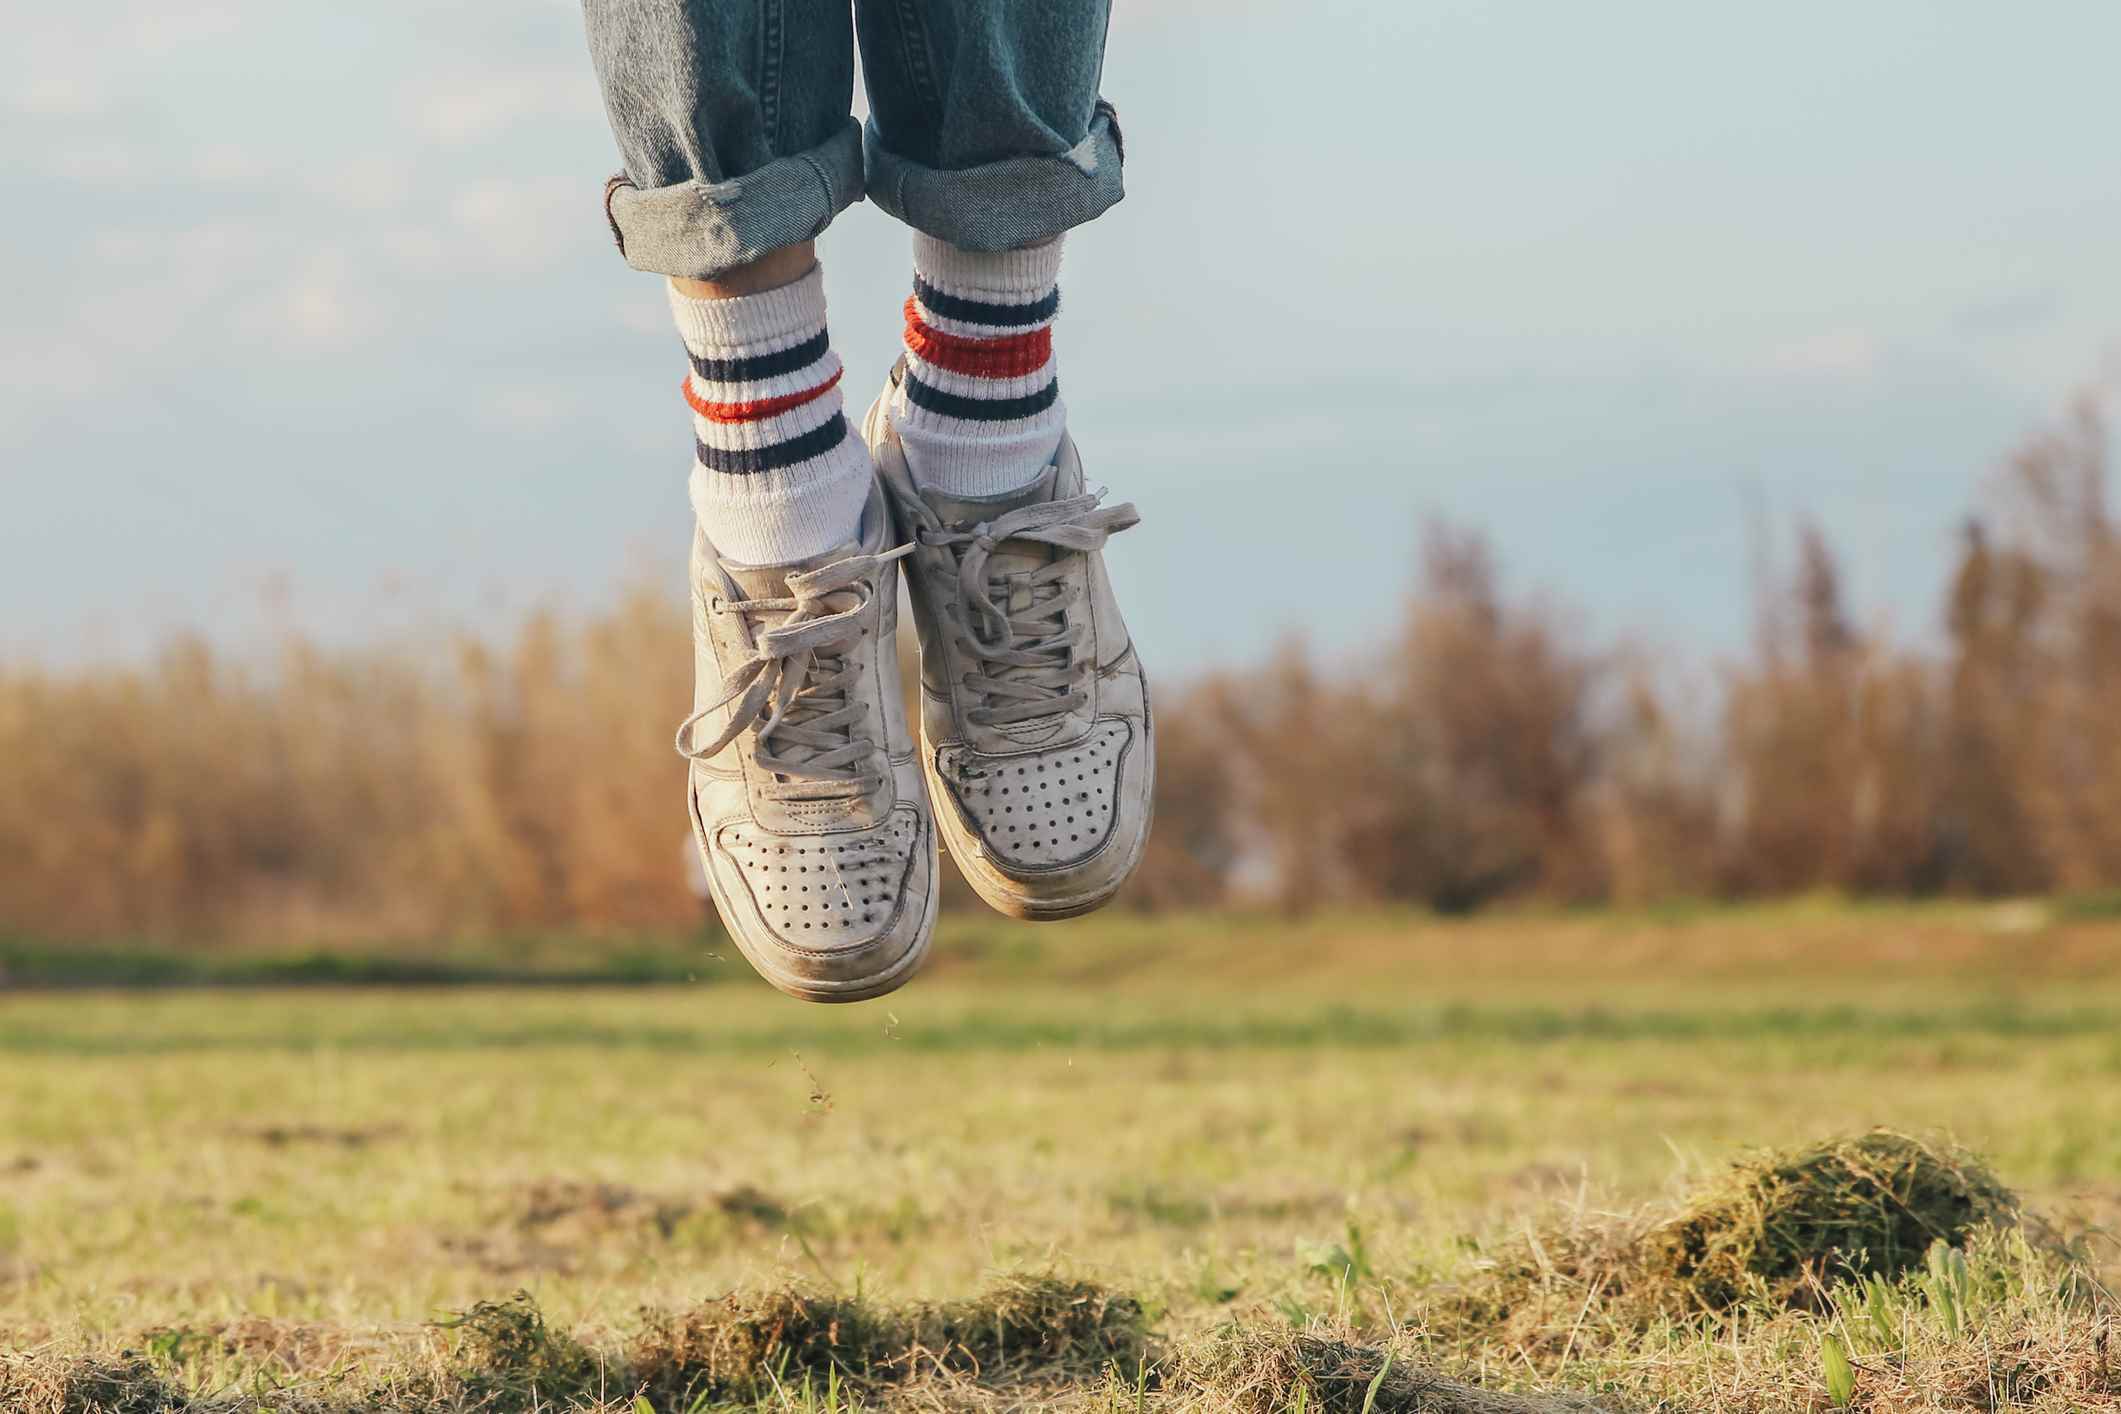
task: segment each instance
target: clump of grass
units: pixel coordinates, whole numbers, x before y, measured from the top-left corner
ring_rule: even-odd
[[[549,1327],[532,1296],[520,1290],[505,1300],[479,1303],[440,1325],[459,1334],[450,1378],[473,1403],[496,1410],[548,1405],[597,1394],[613,1382],[606,1362],[568,1334]]]
[[[1366,1342],[1350,1331],[1324,1326],[1296,1329],[1264,1316],[1255,1323],[1228,1326],[1212,1340],[1187,1348],[1174,1357],[1165,1380],[1182,1407],[1234,1411],[1238,1414],[1286,1414],[1293,1409],[1328,1414],[1593,1414],[1597,1406],[1567,1396],[1514,1394],[1489,1390],[1438,1375],[1391,1349]]]
[[[1739,1307],[1758,1312],[1818,1307],[1831,1284],[1845,1278],[1892,1278],[1922,1264],[1935,1243],[1955,1250],[1989,1229],[2023,1229],[2018,1199],[1977,1158],[1947,1143],[1878,1130],[1743,1158],[1668,1209],[1615,1214],[1573,1207],[1492,1247],[1464,1280],[1433,1292],[1422,1313],[1434,1336],[1465,1347],[1500,1342],[1533,1361],[1560,1362],[1587,1349],[1622,1343],[1657,1323],[1719,1317]],[[2060,1268],[2075,1261],[2056,1246]]]
[[[1094,1283],[1049,1276],[1003,1278],[972,1299],[918,1310],[913,1314],[913,1354],[924,1356],[942,1368],[972,1375],[994,1375],[1017,1367],[1053,1373],[1089,1373],[1114,1365],[1131,1369],[1146,1358],[1148,1341],[1144,1309],[1137,1298],[1113,1293]]]
[[[1881,1129],[1788,1151],[1766,1152],[1739,1161],[1688,1199],[1678,1214],[1649,1233],[1642,1254],[1645,1279],[1669,1284],[1692,1305],[1718,1311],[1757,1295],[1781,1303],[1808,1303],[1838,1273],[1891,1278],[1922,1262],[1935,1242],[1958,1248],[1980,1226],[2015,1224],[2019,1201],[1978,1158],[1954,1146]]]
[[[1654,1220],[1647,1214],[1597,1212],[1577,1203],[1487,1247],[1456,1280],[1430,1287],[1419,1308],[1422,1321],[1432,1338],[1467,1350],[1501,1345],[1544,1363],[1563,1363],[1581,1343],[1610,1344],[1654,1318],[1657,1302],[1643,1292],[1641,1252]]]
[[[1086,1282],[1036,1275],[1001,1279],[975,1298],[899,1309],[879,1308],[859,1300],[789,1290],[734,1295],[675,1317],[653,1318],[629,1354],[632,1373],[656,1406],[690,1407],[699,1398],[748,1398],[810,1378],[858,1388],[903,1382],[931,1372],[993,1380],[1013,1375],[1048,1377],[1093,1374],[1111,1365],[1133,1369],[1147,1359],[1146,1319],[1140,1301]]]
[[[191,1403],[184,1393],[166,1381],[146,1359],[130,1353],[116,1357],[0,1356],[0,1409],[12,1414],[181,1414]]]
[[[782,1289],[761,1294],[737,1293],[676,1316],[654,1316],[631,1350],[632,1374],[656,1407],[685,1409],[701,1398],[756,1397],[781,1381],[806,1374],[864,1382],[904,1351],[903,1335],[859,1301]]]

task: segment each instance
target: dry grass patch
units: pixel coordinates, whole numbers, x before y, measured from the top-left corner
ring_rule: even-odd
[[[1979,1231],[2019,1227],[2021,1204],[1979,1159],[1952,1144],[1880,1130],[1742,1158],[1670,1207],[1615,1215],[1573,1208],[1504,1242],[1486,1256],[1463,1283],[1441,1291],[1427,1315],[1438,1330],[1455,1341],[1498,1337],[1534,1355],[1562,1356],[1589,1337],[1640,1329],[1651,1322],[1723,1313],[1741,1306],[1759,1309],[1817,1306],[1831,1284],[1846,1277],[1893,1278],[1921,1263],[1933,1244],[1962,1247]]]
[[[1091,1378],[1110,1368],[1137,1369],[1148,1357],[1146,1318],[1140,1301],[1085,1282],[1045,1276],[1003,1279],[974,1299],[895,1310],[876,1308],[857,1300],[791,1291],[737,1295],[652,1324],[631,1350],[631,1368],[658,1407],[687,1407],[698,1398],[748,1397],[810,1377],[867,1389],[939,1374],[981,1380]]]
[[[476,1411],[480,1414],[532,1414],[634,1408],[637,1395],[659,1412],[787,1406],[793,1391],[841,1390],[835,1409],[851,1409],[863,1396],[984,1408],[1035,1390],[1082,1395],[1115,1373],[1146,1370],[1151,1355],[1141,1302],[1087,1282],[1034,1275],[1004,1278],[969,1300],[898,1307],[790,1290],[735,1294],[678,1316],[648,1312],[643,1332],[622,1350],[598,1350],[548,1323],[528,1292],[477,1304],[433,1327],[437,1339],[327,1371],[311,1360],[320,1332],[303,1327],[297,1351],[267,1322],[147,1334],[143,1354],[60,1356],[50,1352],[0,1357],[0,1412],[20,1414],[351,1414],[355,1411]]]
[[[550,1328],[530,1294],[520,1291],[503,1301],[479,1303],[440,1325],[459,1334],[453,1372],[446,1378],[477,1404],[497,1410],[530,1407],[599,1393],[609,1386],[625,1386],[623,1374],[615,1377],[608,1361],[565,1332]]]
[[[1956,1146],[1881,1129],[1788,1151],[1766,1152],[1739,1161],[1688,1199],[1681,1213],[1651,1232],[1642,1254],[1645,1278],[1669,1286],[1688,1303],[1714,1311],[1760,1293],[1775,1301],[1804,1302],[1840,1271],[1891,1278],[1920,1263],[1935,1242],[1960,1247],[1977,1227],[2015,1225],[2021,1213],[2018,1200],[1979,1159]]]
[[[167,1382],[148,1362],[139,1356],[61,1358],[45,1355],[0,1355],[0,1409],[10,1414],[181,1414],[191,1406],[186,1394]]]
[[[1338,1414],[1593,1414],[1601,1407],[1567,1395],[1520,1395],[1487,1390],[1430,1372],[1393,1347],[1371,1343],[1349,1330],[1320,1325],[1298,1331],[1263,1312],[1255,1324],[1229,1326],[1213,1339],[1178,1353],[1171,1362],[1165,1390],[1180,1409],[1228,1410],[1238,1414],[1286,1414],[1293,1409]]]
[[[859,1385],[873,1379],[904,1346],[898,1332],[862,1302],[783,1289],[764,1293],[737,1293],[676,1316],[656,1317],[632,1349],[635,1374],[656,1408],[688,1408],[699,1398],[749,1397],[767,1391],[783,1378],[838,1377]]]

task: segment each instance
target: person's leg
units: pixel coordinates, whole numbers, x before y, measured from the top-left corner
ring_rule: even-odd
[[[852,1000],[892,990],[919,965],[935,918],[936,837],[900,700],[895,644],[897,576],[890,516],[868,450],[846,425],[813,239],[863,189],[858,131],[850,116],[853,40],[847,0],[585,0],[592,49],[626,170],[606,186],[606,216],[628,262],[669,278],[668,298],[690,362],[681,391],[694,416],[692,604],[697,708],[679,731],[679,750],[691,760],[689,806],[710,892],[735,943],[774,985],[809,1000]]]
[[[874,200],[915,228],[913,295],[905,302],[905,372],[893,400],[893,418],[914,471],[923,484],[962,495],[991,495],[1028,485],[1050,461],[1066,422],[1051,347],[1063,231],[1098,214],[1122,197],[1120,142],[1112,111],[1097,95],[1108,16],[1107,0],[1062,0],[1030,10],[1000,0],[862,0],[858,13],[873,115],[864,144]]]
[[[859,0],[856,9],[871,116],[864,143],[867,193],[878,206],[915,229],[964,250],[991,252],[1034,246],[1099,215],[1123,197],[1121,140],[1114,110],[1099,97],[1109,0]]]
[[[583,0],[588,37],[608,116],[625,169],[606,185],[605,211],[623,255],[636,269],[710,282],[777,249],[813,240],[845,206],[864,195],[859,127],[850,115],[853,86],[853,40],[846,0],[771,0],[741,5],[709,0]]]
[[[914,551],[908,567],[922,648],[924,764],[940,830],[967,881],[996,908],[1029,919],[1072,917],[1110,900],[1142,857],[1150,822],[1154,753],[1145,677],[1102,565],[1106,537],[1137,522],[1132,506],[1101,507],[1067,433],[1051,349],[1062,235],[1122,198],[1120,139],[1113,112],[1097,95],[1107,17],[1105,0],[858,0],[858,20],[873,115],[864,147],[870,198],[915,228],[913,297],[906,302],[905,354],[864,428]]]
[[[626,171],[607,185],[605,210],[628,263],[672,277],[671,306],[692,364],[683,389],[694,415],[698,454],[692,495],[708,537],[720,553],[745,564],[790,564],[851,540],[868,493],[869,459],[846,431],[812,238],[862,190],[857,127],[849,114],[853,69],[852,23],[844,3],[802,0],[731,6],[709,0],[586,0],[585,13],[593,56]]]

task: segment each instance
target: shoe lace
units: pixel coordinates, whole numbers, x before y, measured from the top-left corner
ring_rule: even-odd
[[[779,621],[756,636],[753,655],[723,679],[718,697],[686,718],[677,731],[677,750],[689,760],[706,762],[755,726],[755,762],[760,769],[783,776],[866,792],[880,784],[872,742],[856,734],[867,707],[853,692],[863,670],[850,651],[863,632],[858,621],[876,593],[876,577],[884,565],[912,551],[910,545],[877,554],[858,555],[787,577],[785,596],[717,601],[709,612],[755,616],[781,614]],[[696,741],[700,722],[734,702],[729,719],[711,742]],[[858,596],[852,607],[835,608],[828,600],[851,590]]]
[[[1070,578],[1072,557],[1100,549],[1110,536],[1138,524],[1141,517],[1131,503],[1101,506],[1105,491],[1101,488],[1078,496],[1026,506],[964,529],[945,526],[924,501],[900,494],[919,544],[949,550],[960,590],[945,612],[949,629],[972,661],[960,683],[978,700],[965,715],[979,725],[1002,725],[1067,712],[1088,702],[1088,659],[1078,654],[1083,629],[1069,620],[1068,610],[1083,593],[1084,581]],[[1013,541],[1044,545],[1064,552],[1052,562],[1036,570],[989,574],[990,559],[1003,544]]]

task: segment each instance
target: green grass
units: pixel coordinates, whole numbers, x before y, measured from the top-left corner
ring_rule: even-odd
[[[730,1293],[749,1312],[794,1290],[904,1341],[887,1349],[798,1342],[772,1377],[699,1386],[704,1408],[1362,1408],[1512,1409],[1476,1401],[1564,1394],[1607,1408],[1828,1409],[1829,1337],[1851,1358],[1857,1408],[1957,1408],[1977,1365],[1995,1408],[2121,1409],[2121,1344],[2043,1254],[1999,1239],[1976,1252],[1955,1329],[1913,1274],[1883,1290],[1794,1310],[1780,1297],[1694,1320],[1626,1315],[1615,1244],[1746,1151],[1882,1126],[1949,1134],[1981,1153],[2030,1207],[2072,1233],[2121,1218],[2121,925],[2105,917],[1838,908],[1812,904],[1685,916],[1537,915],[1443,925],[1422,918],[1095,920],[1050,928],[954,921],[932,973],[890,999],[840,1010],[800,1006],[750,982],[724,948],[671,952],[700,982],[674,985],[87,989],[0,994],[0,1350],[15,1349],[19,1399],[108,1388],[264,1398],[276,1407],[525,1408],[602,1400],[622,1414],[653,1369],[671,1390],[699,1377],[694,1365],[651,1360],[654,1333],[690,1328],[717,1351]],[[935,1322],[996,1290],[997,1273],[1083,1284],[1139,1308],[1149,1343],[1137,1359],[1077,1340],[1060,1359]],[[565,1357],[534,1398],[519,1372],[479,1375],[463,1329],[432,1324],[523,1289]],[[1536,1294],[1469,1328],[1464,1296],[1529,1250]],[[2117,1274],[2095,1238],[2087,1280]]]
[[[251,948],[231,950],[138,942],[67,943],[0,935],[0,984],[17,990],[54,989],[389,985],[393,986],[694,984],[723,974],[712,965],[716,947],[726,948],[716,933],[704,932],[700,936],[585,939],[539,937],[447,942],[428,947]]]

